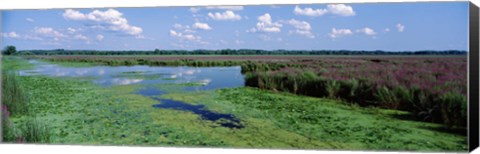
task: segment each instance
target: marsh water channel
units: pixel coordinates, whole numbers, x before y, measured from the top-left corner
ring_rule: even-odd
[[[203,104],[194,105],[176,100],[162,98],[159,96],[170,93],[166,90],[162,90],[159,86],[164,85],[171,87],[177,85],[175,92],[183,92],[209,90],[224,88],[244,87],[244,77],[241,73],[241,66],[227,67],[189,67],[185,66],[171,67],[138,65],[134,66],[100,66],[78,67],[67,67],[36,60],[30,60],[28,61],[36,66],[32,69],[19,71],[19,75],[25,76],[38,75],[43,75],[52,77],[73,78],[84,79],[107,88],[118,85],[124,85],[137,84],[143,87],[135,93],[155,100],[160,103],[152,105],[152,107],[166,109],[180,110],[187,112],[191,112],[200,116],[202,120],[210,120],[218,123],[222,126],[234,129],[244,128],[240,120],[231,114],[219,113],[208,110]]]

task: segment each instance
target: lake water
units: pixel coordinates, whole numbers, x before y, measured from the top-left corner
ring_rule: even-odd
[[[188,84],[192,86],[182,86],[184,91],[211,90],[223,88],[244,87],[244,75],[241,75],[241,66],[229,67],[188,67],[184,66],[178,67],[148,66],[141,65],[133,66],[102,66],[80,67],[65,67],[35,60],[28,61],[35,65],[34,69],[20,71],[19,74],[24,76],[35,75],[43,75],[55,77],[67,77],[84,78],[90,80],[94,83],[107,87],[115,85],[121,85],[138,84],[146,86],[136,93],[153,99],[159,101],[159,104],[153,105],[152,107],[168,109],[180,110],[197,114],[204,120],[217,121],[221,126],[231,128],[243,128],[241,121],[231,114],[217,113],[206,109],[204,105],[192,105],[184,102],[168,99],[162,99],[158,97],[168,93],[149,85],[166,84],[184,84]]]
[[[174,83],[178,84],[187,83],[191,83],[203,85],[199,90],[209,90],[221,88],[227,88],[240,87],[244,86],[244,77],[241,73],[241,66],[227,67],[188,67],[184,66],[178,67],[148,66],[141,65],[133,66],[103,66],[81,67],[65,67],[35,60],[31,60],[28,62],[35,64],[35,68],[32,70],[20,71],[20,75],[44,75],[58,77],[93,77],[92,81],[97,84],[104,86],[118,85],[139,84],[149,85],[152,84],[159,84]]]

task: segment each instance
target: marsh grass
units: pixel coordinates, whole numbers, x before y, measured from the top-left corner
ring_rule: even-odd
[[[241,66],[241,72],[245,74],[245,86],[257,87],[274,91],[280,91],[303,95],[338,99],[363,106],[371,106],[408,111],[416,115],[420,120],[432,122],[443,123],[448,127],[454,126],[466,127],[466,116],[462,114],[455,114],[456,118],[452,118],[451,113],[465,112],[460,107],[466,98],[465,93],[466,89],[462,70],[465,66],[461,58],[454,58],[451,67],[443,60],[432,57],[425,57],[425,61],[399,58],[371,59],[367,58],[353,59],[346,58],[334,59],[299,59],[287,61],[276,61],[271,59],[260,61],[223,59],[209,60],[184,57],[171,59],[167,58],[160,59],[141,57],[115,57],[101,58],[97,56],[73,57],[51,56],[53,57],[40,56],[40,58],[55,62],[100,64],[114,66],[122,65],[181,66],[206,67],[213,66]],[[383,66],[379,69],[380,63],[399,70],[392,71]],[[442,82],[458,77],[459,82]],[[416,67],[420,64],[425,64],[433,67]],[[442,94],[446,91],[452,91],[456,94]],[[457,103],[445,103],[457,99]],[[367,76],[359,72],[369,72]],[[436,73],[428,73],[433,69]],[[170,78],[162,78],[166,80],[173,80]],[[410,83],[416,84],[411,88]],[[372,75],[379,72],[380,74]]]
[[[283,130],[305,137],[312,143],[323,143],[326,149],[352,149],[389,150],[452,151],[460,151],[466,149],[466,136],[434,130],[445,128],[439,124],[396,119],[395,116],[405,115],[409,113],[404,111],[360,107],[354,104],[342,103],[337,100],[295,95],[285,92],[274,92],[252,88],[245,87],[241,88],[220,89],[213,92],[203,92],[173,93],[164,95],[163,97],[193,104],[204,104],[209,110],[226,113],[231,113],[242,120],[245,124],[245,129],[260,128],[259,124],[253,121],[265,121],[265,126],[258,130],[257,134],[274,134]],[[249,141],[261,140],[262,136],[248,138]],[[241,130],[235,134],[230,136],[241,136]],[[282,142],[271,139],[271,143]],[[303,146],[293,142],[292,146]],[[433,129],[424,129],[426,126]],[[260,144],[254,147],[261,147]]]
[[[21,135],[25,140],[26,142],[31,143],[49,143],[51,134],[50,133],[49,127],[44,123],[40,121],[35,117],[28,117],[23,126],[22,131],[22,135]]]
[[[12,117],[10,121],[19,129],[29,129],[34,131],[14,131],[26,136],[30,132],[39,132],[37,137],[28,137],[32,140],[40,142],[76,144],[132,145],[203,146],[247,148],[288,148],[388,150],[451,151],[463,151],[467,149],[466,136],[437,131],[443,127],[439,124],[390,118],[399,115],[406,115],[408,112],[381,109],[372,107],[360,107],[355,103],[345,103],[356,99],[373,98],[373,87],[363,80],[337,82],[341,88],[335,93],[339,99],[314,98],[329,96],[325,86],[329,81],[313,73],[298,73],[298,76],[264,75],[273,79],[264,84],[275,87],[278,92],[273,92],[249,87],[197,92],[185,92],[180,85],[153,85],[169,93],[162,97],[194,104],[202,104],[210,110],[222,113],[231,113],[242,120],[246,127],[239,130],[218,127],[218,124],[200,119],[197,115],[183,111],[152,108],[159,102],[135,93],[141,86],[137,85],[113,86],[109,88],[102,88],[91,83],[65,79],[40,76],[20,77],[21,83],[31,92],[37,119],[29,122],[27,118]],[[401,101],[418,103],[413,105],[428,108],[429,96],[416,91],[396,92],[387,91],[402,97]],[[444,96],[445,106],[455,105],[461,98],[454,96]],[[263,79],[253,78],[246,81],[253,83],[264,82]],[[50,132],[40,133],[45,128],[41,124],[48,124]],[[276,67],[255,68],[251,69],[274,70]],[[303,93],[314,97],[298,95]],[[453,113],[457,110],[447,111],[445,113]],[[30,128],[24,124],[36,125]],[[255,74],[246,75],[256,78]]]
[[[7,106],[9,111],[12,116],[18,116],[27,115],[29,112],[29,107],[28,105],[29,97],[24,89],[18,79],[18,75],[16,74],[12,71],[2,71],[2,100],[3,104]]]
[[[15,70],[23,68],[30,68],[26,61],[17,57],[3,57],[4,62],[1,64],[5,64],[2,68],[2,103],[1,107],[2,113],[1,117],[2,119],[2,138],[4,142],[30,142],[34,143],[43,142],[48,142],[49,135],[47,126],[36,120],[36,112],[32,108],[31,101],[31,97],[24,86]],[[28,119],[27,121],[15,124],[10,120],[13,118]]]

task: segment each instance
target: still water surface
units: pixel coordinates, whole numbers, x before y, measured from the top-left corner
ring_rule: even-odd
[[[231,88],[244,86],[244,77],[241,73],[241,69],[239,66],[229,67],[188,67],[184,66],[176,67],[152,66],[136,65],[138,66],[102,66],[80,67],[66,67],[35,60],[28,61],[35,65],[34,69],[20,71],[19,74],[24,76],[35,75],[43,75],[55,77],[76,77],[85,78],[90,80],[94,83],[108,88],[109,86],[120,85],[139,84],[145,86],[136,93],[148,97],[160,102],[152,106],[158,108],[180,110],[193,113],[199,115],[204,120],[215,121],[224,127],[233,128],[244,128],[240,120],[231,114],[217,113],[209,110],[203,105],[192,105],[184,102],[168,99],[159,98],[159,96],[168,93],[149,85],[160,84],[191,84],[194,86],[182,86],[184,91],[211,90],[223,88]]]

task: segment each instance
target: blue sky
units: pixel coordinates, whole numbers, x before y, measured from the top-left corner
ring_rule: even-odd
[[[175,7],[76,9],[30,10],[16,10],[2,11],[2,46],[15,45],[19,50],[36,49],[84,49],[107,50],[132,50],[179,49],[191,50],[198,49],[260,49],[273,50],[277,49],[314,50],[385,50],[389,51],[418,50],[468,50],[468,2],[452,2],[434,3],[427,3],[386,3],[342,4],[290,5],[233,6],[211,7]]]

